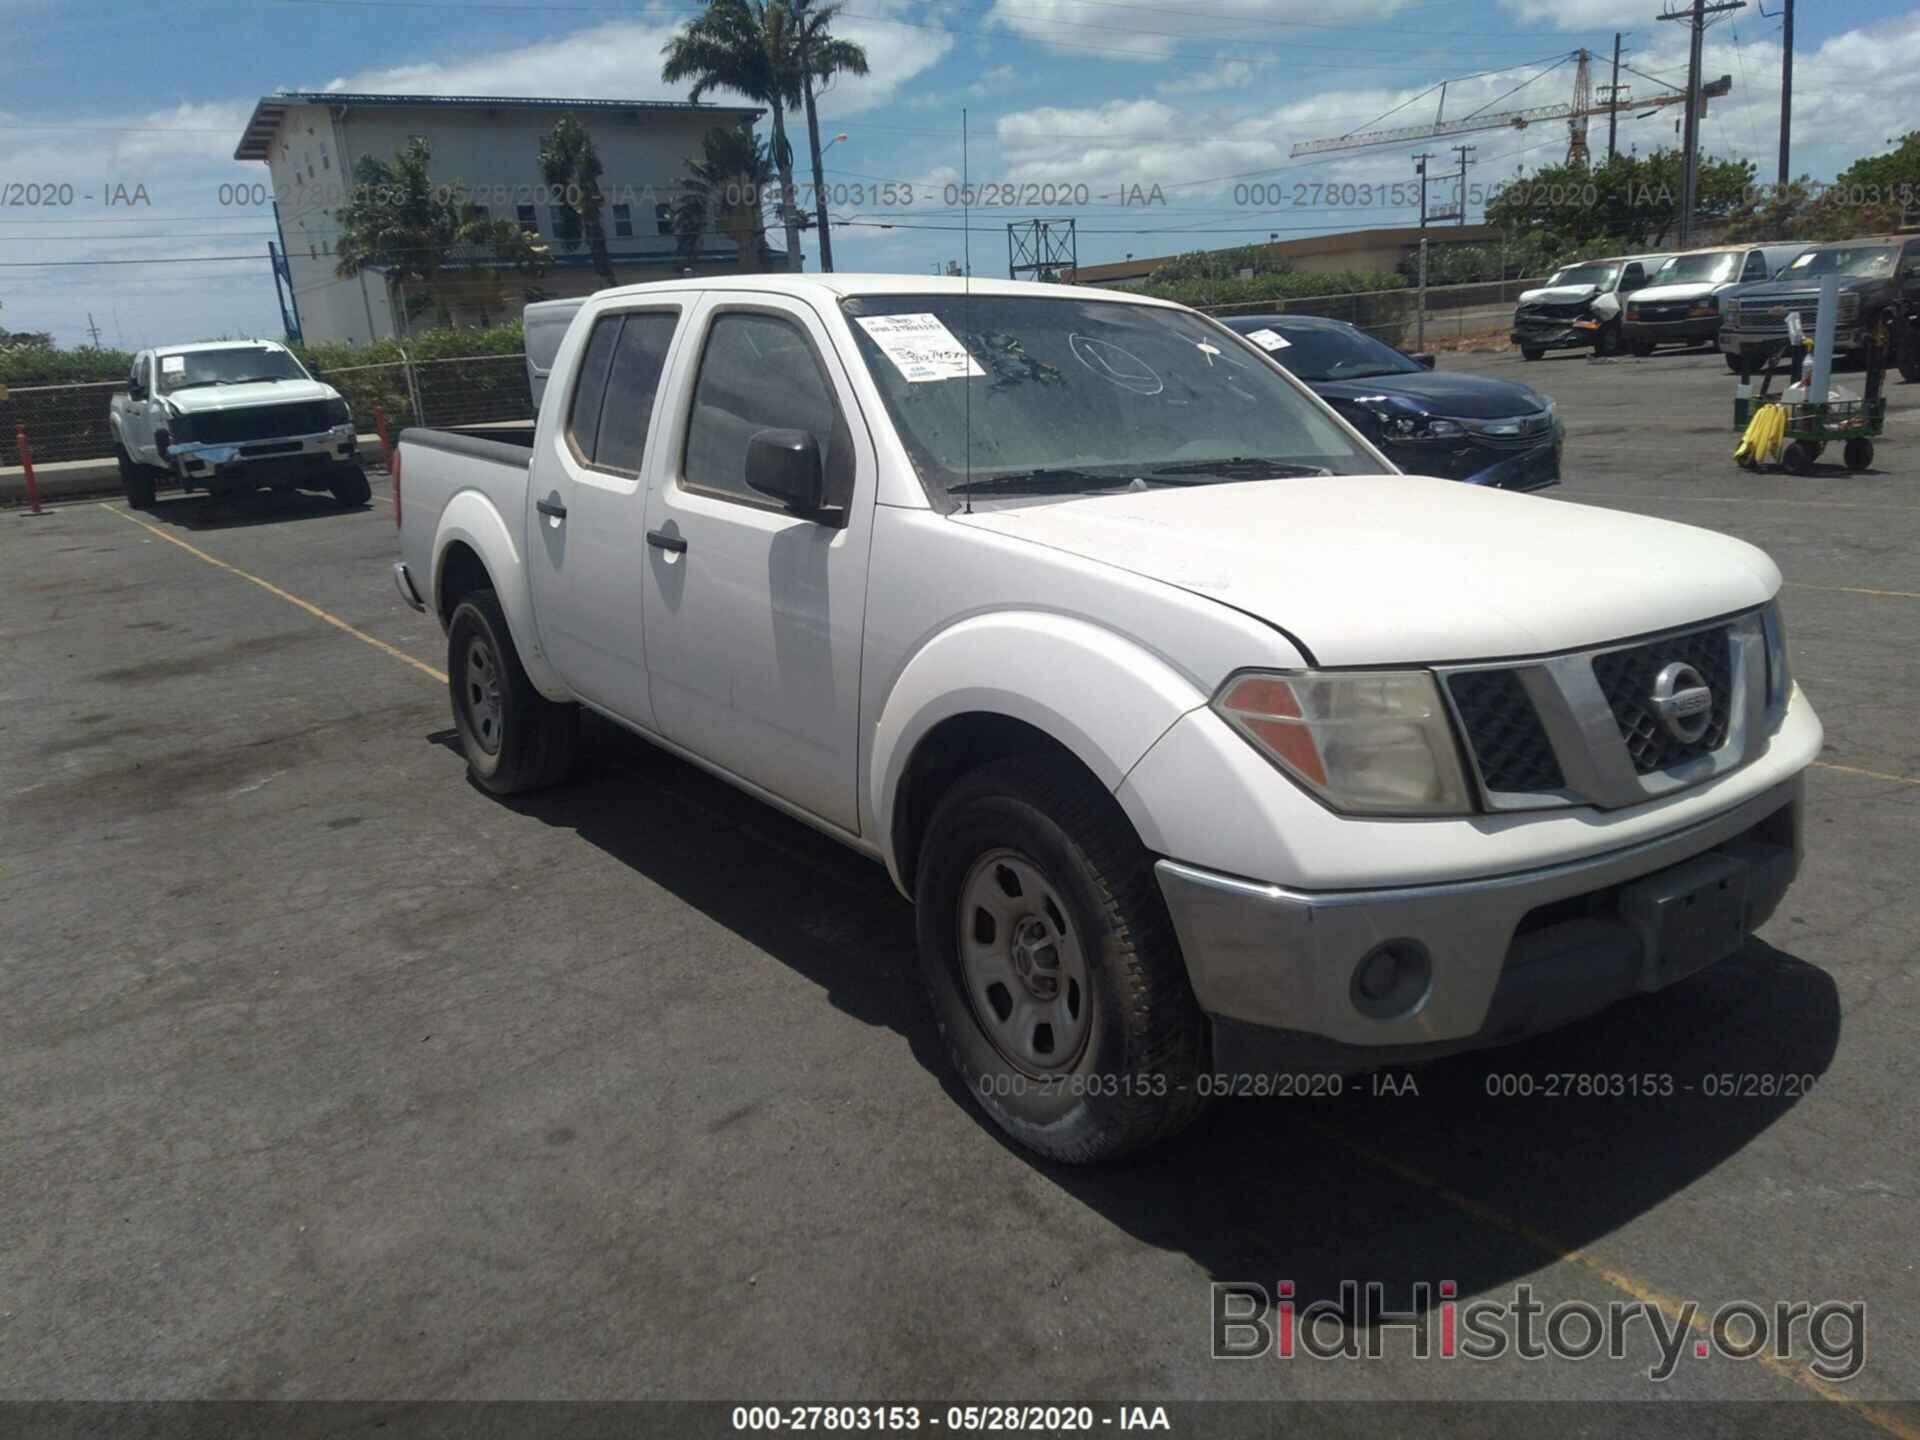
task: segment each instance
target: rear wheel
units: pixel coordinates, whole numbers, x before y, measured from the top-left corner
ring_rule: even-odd
[[[349,463],[336,468],[329,488],[337,503],[346,508],[352,508],[367,505],[371,495],[370,483],[363,468],[357,463]]]
[[[1874,447],[1870,440],[1863,438],[1857,438],[1846,441],[1842,454],[1845,467],[1851,471],[1865,470],[1872,466],[1875,452]]]
[[[1595,353],[1609,357],[1618,355],[1622,348],[1622,336],[1619,323],[1615,321],[1604,324],[1595,333],[1594,343]]]
[[[536,691],[516,653],[503,611],[493,590],[470,592],[455,609],[449,628],[448,672],[454,722],[473,780],[483,788],[500,795],[532,791],[565,779],[578,749],[579,707],[550,701]]]
[[[1148,856],[1116,802],[1098,784],[1049,757],[1023,756],[985,766],[960,780],[940,803],[929,824],[915,885],[920,961],[942,1036],[969,1090],[994,1121],[1019,1143],[1050,1159],[1079,1164],[1115,1158],[1178,1133],[1199,1113],[1206,1032]]]
[[[1818,451],[1810,444],[1800,441],[1795,441],[1787,445],[1782,455],[1782,464],[1789,473],[1798,476],[1804,477],[1812,474]]]
[[[130,508],[149,509],[155,504],[156,476],[151,469],[134,461],[122,445],[116,444],[115,458],[124,492]]]

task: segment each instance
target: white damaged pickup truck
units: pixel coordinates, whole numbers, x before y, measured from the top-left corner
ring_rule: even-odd
[[[268,341],[227,341],[165,347],[136,354],[124,391],[115,394],[110,405],[110,421],[123,488],[132,507],[149,508],[160,483],[221,497],[262,488],[328,490],[344,507],[367,504],[370,484],[356,457],[356,436],[350,407],[337,390],[312,378],[288,349]]]
[[[1803,771],[1821,748],[1822,726],[1789,674],[1774,563],[1742,541],[1629,514],[1401,474],[1283,368],[1284,352],[1163,301],[1086,289],[894,275],[762,276],[660,283],[603,291],[578,310],[555,357],[530,447],[411,429],[399,441],[400,594],[446,627],[453,716],[474,779],[501,794],[565,778],[589,708],[881,862],[917,908],[920,961],[951,1056],[984,1110],[1025,1146],[1068,1162],[1108,1158],[1169,1135],[1242,1077],[1382,1066],[1517,1039],[1663,987],[1734,953],[1782,900],[1801,860]]]

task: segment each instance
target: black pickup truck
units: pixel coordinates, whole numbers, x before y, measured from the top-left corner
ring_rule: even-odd
[[[1718,338],[1721,349],[1735,358],[1742,351],[1785,345],[1788,316],[1796,311],[1807,334],[1813,333],[1822,278],[1830,274],[1838,276],[1839,304],[1834,343],[1835,355],[1863,356],[1871,347],[1895,362],[1906,381],[1920,380],[1920,235],[1882,235],[1817,246],[1797,258],[1771,283],[1743,288],[1727,309]]]

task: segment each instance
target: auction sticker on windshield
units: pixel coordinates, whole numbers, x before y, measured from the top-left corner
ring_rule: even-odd
[[[981,376],[985,373],[939,318],[930,312],[857,318],[859,323],[907,381],[913,383]]]
[[[185,357],[180,355],[173,355],[161,357],[161,368],[163,373],[170,374],[183,372],[185,367]]]
[[[1269,352],[1289,347],[1289,342],[1277,332],[1269,328],[1247,332],[1245,337]]]

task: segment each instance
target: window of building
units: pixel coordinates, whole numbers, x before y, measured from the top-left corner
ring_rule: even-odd
[[[753,435],[767,428],[801,429],[813,433],[822,453],[829,500],[843,504],[851,489],[851,442],[822,366],[804,332],[789,319],[761,313],[729,312],[716,317],[709,330],[693,401],[684,459],[684,482],[688,487],[762,505],[773,503],[745,484],[746,452]]]
[[[663,236],[670,236],[674,233],[673,220],[673,210],[671,205],[667,203],[656,203],[655,208],[656,233]]]
[[[537,232],[538,226],[536,207],[531,204],[521,204],[516,207],[516,216],[518,223],[523,230]]]
[[[470,207],[473,219],[479,222],[488,222],[491,217],[490,206],[483,204],[475,204]]]
[[[615,238],[631,238],[634,234],[631,204],[625,203],[617,203],[612,206],[613,230]]]

